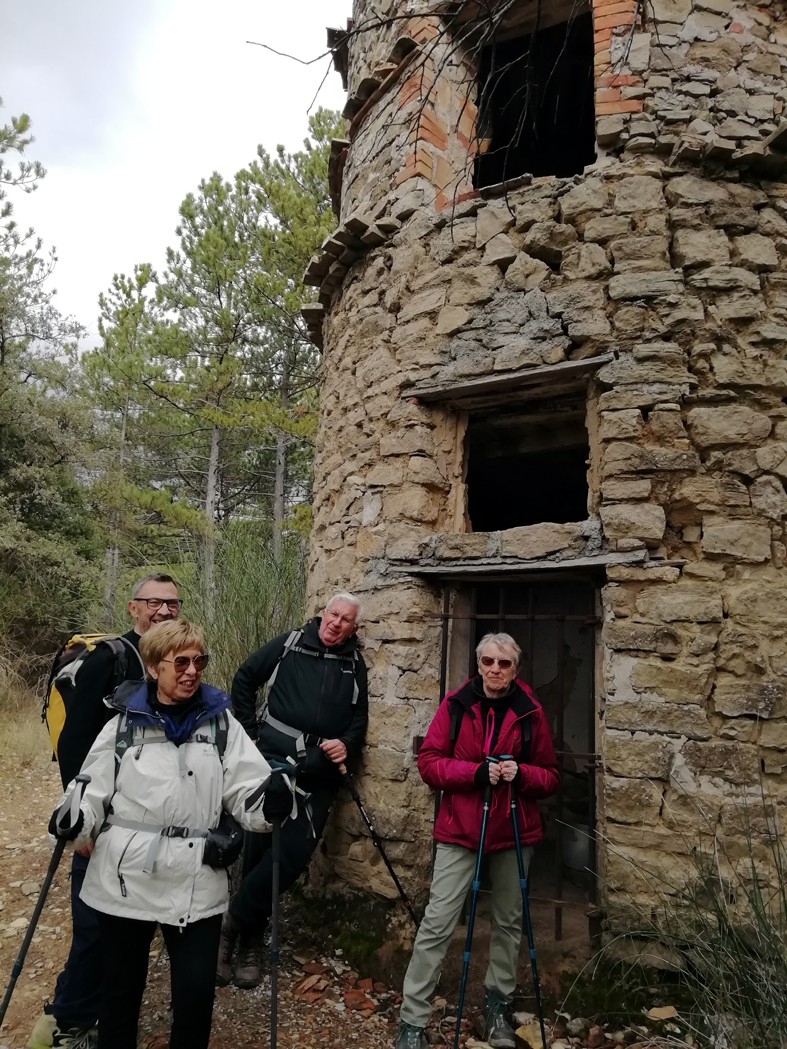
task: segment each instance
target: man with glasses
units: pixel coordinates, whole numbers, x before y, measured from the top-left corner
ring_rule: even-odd
[[[143,680],[144,669],[139,653],[139,639],[156,623],[179,618],[181,603],[177,585],[171,575],[150,572],[134,585],[127,608],[135,625],[121,637],[126,649],[125,674],[118,680],[116,657],[109,646],[98,644],[78,672],[58,744],[58,764],[64,788],[78,773],[101,728],[117,713],[104,706],[103,700],[123,680]],[[71,872],[72,941],[65,967],[57,978],[54,997],[37,1022],[28,1044],[28,1049],[90,1049],[98,1043],[95,1027],[99,1011],[102,981],[98,918],[96,912],[79,899],[90,855],[74,853]]]
[[[434,831],[436,850],[430,898],[405,977],[396,1049],[428,1049],[425,1031],[431,1012],[431,999],[438,982],[441,966],[474,874],[480,839],[485,794],[489,791],[490,803],[484,846],[492,885],[490,956],[485,980],[484,1039],[494,1049],[514,1049],[514,1033],[506,1014],[516,983],[517,962],[522,930],[522,898],[511,815],[511,791],[516,792],[519,835],[525,868],[543,831],[536,801],[554,794],[560,784],[548,722],[530,687],[516,678],[522,652],[514,639],[506,633],[484,635],[476,650],[477,674],[441,702],[419,751],[418,767],[425,784],[443,793]]]

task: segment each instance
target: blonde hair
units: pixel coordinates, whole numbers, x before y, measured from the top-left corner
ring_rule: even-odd
[[[197,647],[203,654],[205,650],[204,634],[201,627],[182,619],[161,622],[151,627],[140,639],[139,652],[146,667],[156,665],[170,652],[176,654],[186,648]]]

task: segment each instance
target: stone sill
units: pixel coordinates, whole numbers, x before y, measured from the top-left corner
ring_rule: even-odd
[[[450,580],[460,580],[490,578],[498,578],[502,575],[513,577],[535,573],[600,570],[612,565],[640,565],[648,561],[647,549],[640,549],[633,551],[612,553],[572,558],[534,560],[487,558],[470,561],[461,558],[451,563],[429,564],[421,561],[390,565],[388,571],[397,575],[413,575]]]
[[[433,382],[417,384],[404,389],[400,395],[404,398],[416,398],[423,402],[452,402],[466,407],[470,403],[487,399],[498,405],[501,394],[516,390],[522,392],[525,397],[534,398],[548,387],[550,392],[564,392],[572,380],[580,380],[578,389],[583,385],[589,375],[615,359],[614,353],[606,353],[576,361],[568,361],[472,379],[461,382],[445,383]]]

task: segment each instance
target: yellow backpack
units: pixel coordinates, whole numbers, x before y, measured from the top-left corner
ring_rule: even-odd
[[[59,738],[66,720],[71,698],[76,685],[76,677],[83,664],[100,645],[107,645],[114,656],[114,669],[113,680],[107,694],[114,690],[128,675],[129,652],[133,651],[135,657],[141,662],[139,655],[130,643],[116,634],[96,633],[75,634],[66,641],[54,659],[49,675],[42,708],[41,716],[48,729],[55,759],[57,755]]]

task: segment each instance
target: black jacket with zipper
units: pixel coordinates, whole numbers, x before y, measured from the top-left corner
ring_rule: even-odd
[[[278,667],[278,671],[268,698],[269,713],[279,721],[305,733],[307,746],[305,772],[328,778],[338,777],[337,767],[320,751],[318,741],[324,739],[341,739],[347,748],[349,759],[357,757],[363,745],[368,721],[367,668],[358,651],[358,641],[355,635],[340,645],[327,648],[319,638],[320,617],[315,617],[306,624],[297,646],[302,652],[291,650],[284,654],[290,631],[278,636],[251,655],[236,672],[232,685],[231,696],[234,714],[268,760],[296,759],[296,741],[258,718],[258,693]],[[358,687],[357,700],[353,703],[354,684]]]

